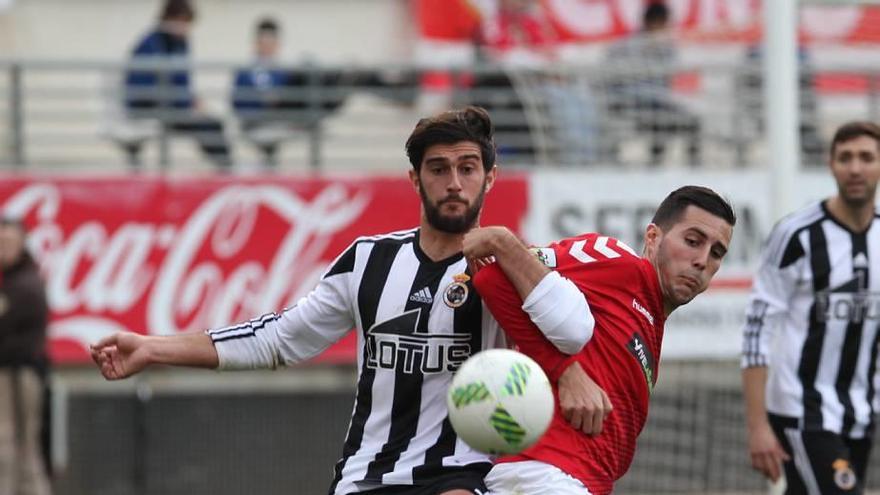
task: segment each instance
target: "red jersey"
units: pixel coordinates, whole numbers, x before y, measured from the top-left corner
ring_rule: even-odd
[[[557,398],[557,406],[549,430],[536,444],[518,455],[505,457],[497,462],[536,460],[552,464],[579,480],[595,495],[611,493],[613,483],[627,471],[634,455],[637,437],[646,421],[650,393],[656,381],[665,319],[659,282],[652,264],[623,243],[612,238],[592,233],[564,240],[538,250],[538,256],[545,264],[573,282],[584,294],[595,321],[593,336],[580,352],[573,356],[565,355],[549,342],[521,308],[522,299],[496,263],[479,271],[474,278],[475,286],[489,309],[520,351],[536,360],[549,375]],[[580,362],[585,371],[607,394],[613,407],[599,436],[589,436],[573,428],[564,418],[558,405],[557,378],[575,359]]]

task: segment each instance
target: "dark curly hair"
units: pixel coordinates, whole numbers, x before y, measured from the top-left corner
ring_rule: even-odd
[[[485,109],[475,106],[467,106],[463,108],[447,111],[420,120],[406,142],[405,148],[409,160],[416,172],[419,172],[426,148],[436,144],[452,144],[463,141],[469,141],[477,144],[480,148],[484,171],[489,172],[495,164],[496,153],[494,139],[494,128],[489,115]]]

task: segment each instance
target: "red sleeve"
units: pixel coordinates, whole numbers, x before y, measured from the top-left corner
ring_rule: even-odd
[[[474,278],[474,284],[482,299],[509,338],[517,345],[519,351],[534,359],[548,375],[554,383],[570,361],[576,359],[559,351],[541,332],[532,322],[528,315],[521,309],[523,302],[517,291],[497,264],[492,264],[478,271]]]

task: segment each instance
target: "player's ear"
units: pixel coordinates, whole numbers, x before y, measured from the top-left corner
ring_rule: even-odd
[[[497,165],[493,165],[491,169],[486,173],[485,186],[485,191],[483,192],[488,192],[493,187],[494,183],[497,178],[497,169],[498,171]]]
[[[415,191],[417,192],[419,191],[419,187],[420,181],[418,172],[414,169],[410,169],[408,173],[409,174],[409,178],[412,184]]]
[[[662,231],[658,225],[651,223],[646,227],[645,238],[645,254],[650,256],[651,254],[655,252],[662,238]]]

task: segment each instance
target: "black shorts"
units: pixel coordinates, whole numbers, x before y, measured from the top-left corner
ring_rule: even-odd
[[[785,495],[805,495],[818,492],[824,495],[855,495],[863,493],[865,488],[865,474],[872,443],[870,436],[859,439],[852,439],[829,431],[807,431],[799,430],[798,419],[768,414],[771,425],[778,439],[790,458],[784,465],[787,487]],[[812,491],[808,490],[809,485],[813,487]]]
[[[438,495],[444,492],[457,489],[466,490],[476,495],[481,495],[489,491],[483,481],[485,473],[470,471],[462,471],[456,473],[439,476],[419,486],[400,486],[386,487],[368,491],[358,495]]]

